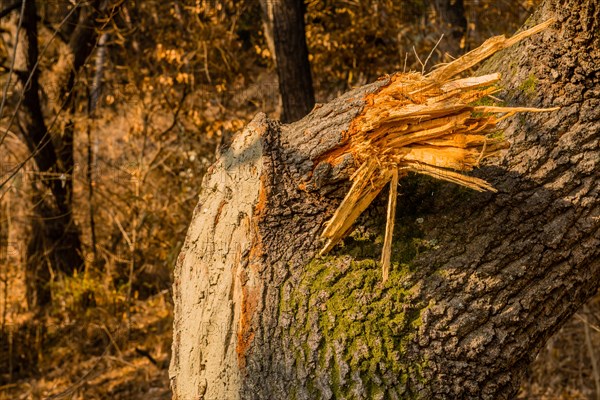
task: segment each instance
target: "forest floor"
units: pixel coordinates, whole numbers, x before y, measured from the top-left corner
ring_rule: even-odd
[[[55,330],[49,329],[45,334],[44,344],[37,349],[28,349],[37,352],[40,360],[36,371],[14,371],[23,376],[0,386],[0,400],[59,399],[88,400],[101,399],[124,400],[166,400],[171,398],[168,371],[172,333],[172,308],[169,291],[165,291],[143,301],[139,300],[134,303],[129,324],[125,314],[119,323],[114,317],[107,318],[106,312],[98,311],[87,313],[84,320],[74,321]],[[541,350],[522,385],[518,398],[523,399],[555,400],[590,399],[595,397],[597,378],[593,366],[598,363],[598,349],[600,345],[600,297],[596,297],[566,323],[563,327]],[[19,338],[31,344],[30,336],[35,334],[34,329],[22,330],[13,333],[13,351],[27,351],[19,347]]]
[[[123,314],[121,321],[100,309],[91,310],[79,319],[55,328],[46,328],[36,348],[24,348],[20,345],[35,342],[30,336],[40,335],[35,326],[21,323],[18,331],[7,333],[12,336],[10,352],[21,352],[23,364],[27,364],[27,358],[37,357],[38,361],[35,370],[27,370],[22,364],[12,377],[0,376],[6,383],[0,386],[0,400],[35,399],[71,399],[156,400],[171,399],[168,370],[172,330],[172,308],[168,290],[147,299],[134,302],[129,319]]]

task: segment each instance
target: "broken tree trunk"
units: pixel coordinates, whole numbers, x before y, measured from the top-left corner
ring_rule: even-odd
[[[503,158],[476,172],[499,191],[481,193],[421,176],[400,180],[389,278],[383,283],[379,261],[385,229],[385,196],[374,202],[357,223],[355,233],[324,258],[317,257],[321,233],[351,186],[350,178],[358,166],[350,153],[339,159],[352,123],[370,111],[369,95],[376,95],[390,84],[390,76],[358,89],[316,109],[295,124],[282,125],[260,113],[234,140],[208,172],[175,273],[174,289],[175,311],[173,354],[170,369],[174,399],[267,399],[510,398],[518,389],[521,377],[541,346],[600,287],[600,87],[600,23],[594,10],[600,8],[600,1],[546,0],[527,26],[555,17],[558,22],[545,31],[493,57],[486,65],[486,72],[502,72],[503,97],[513,105],[563,108],[550,114],[522,114],[505,120],[505,137],[512,145]]]

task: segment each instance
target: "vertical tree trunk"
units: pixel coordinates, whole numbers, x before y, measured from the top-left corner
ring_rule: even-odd
[[[348,93],[293,124],[282,125],[259,114],[220,156],[205,178],[202,193],[174,274],[175,315],[173,353],[170,369],[174,398],[281,399],[397,399],[514,398],[523,374],[541,346],[600,286],[600,52],[599,0],[547,0],[527,25],[554,17],[559,21],[551,28],[494,57],[486,68],[503,73],[504,98],[517,105],[563,107],[553,114],[522,115],[507,120],[504,135],[513,144],[503,159],[477,173],[498,188],[498,193],[478,193],[421,178],[401,180],[391,270],[388,280],[383,284],[378,263],[386,213],[374,203],[358,224],[358,234],[345,240],[344,245],[326,258],[315,258],[321,231],[349,188],[349,177],[356,169],[352,154],[338,160],[354,131],[349,127],[369,110],[378,93],[390,83],[390,76]]]
[[[453,53],[454,56],[458,56],[465,47],[468,24],[465,13],[464,0],[435,0],[434,5],[438,18],[440,26],[446,35],[446,39],[442,42],[442,47]]]
[[[276,53],[274,40],[273,21],[273,2],[269,0],[260,0],[263,27],[263,31],[267,45],[272,57],[274,62],[276,63]]]
[[[68,151],[58,152],[45,123],[40,97],[39,70],[37,65],[39,54],[38,46],[37,13],[35,1],[26,1],[19,46],[15,68],[20,81],[23,93],[23,106],[18,115],[24,139],[33,157],[37,170],[32,176],[32,232],[27,247],[26,273],[28,303],[31,307],[47,305],[51,298],[49,285],[52,274],[61,273],[71,274],[83,266],[79,233],[72,216],[72,174],[73,168],[72,145]],[[48,190],[51,196],[45,195]]]
[[[27,274],[28,302],[30,306],[43,306],[49,303],[51,296],[49,285],[52,276],[58,273],[72,274],[83,267],[79,231],[74,221],[72,209],[74,160],[73,153],[75,123],[68,121],[61,136],[53,136],[47,127],[40,97],[38,33],[36,1],[26,1],[15,67],[15,71],[19,78],[23,95],[22,107],[19,111],[19,124],[24,140],[33,156],[37,169],[32,177],[32,233],[27,246],[26,270]],[[92,2],[86,12],[78,13],[80,18],[68,44],[68,54],[63,54],[63,62],[58,63],[53,72],[64,85],[59,90],[58,101],[63,103],[61,109],[73,110],[73,92],[77,74],[83,66],[94,47],[96,38],[97,2]]]
[[[315,103],[310,66],[308,58],[308,50],[305,37],[304,6],[303,0],[274,0],[267,3],[263,8],[267,10],[267,18],[270,10],[274,19],[266,24],[273,27],[273,36],[279,82],[280,93],[282,98],[283,110],[281,118],[282,122],[292,122],[300,119],[310,112]]]

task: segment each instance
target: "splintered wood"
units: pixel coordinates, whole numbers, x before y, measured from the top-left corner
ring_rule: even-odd
[[[539,32],[551,25],[555,20],[549,20],[508,39],[503,36],[490,38],[478,48],[426,75],[418,73],[398,73],[390,77],[390,83],[376,93],[369,95],[365,109],[352,123],[346,137],[348,150],[338,157],[351,153],[360,166],[351,178],[352,186],[322,233],[325,244],[320,254],[325,255],[350,232],[353,224],[387,184],[391,185],[387,216],[387,224],[381,261],[384,282],[389,273],[398,179],[410,172],[420,173],[468,187],[478,191],[496,191],[489,183],[481,179],[464,175],[460,172],[469,171],[478,166],[483,159],[496,155],[509,146],[496,127],[498,121],[517,112],[541,112],[557,110],[558,108],[544,109],[520,107],[505,107],[482,105],[493,102],[490,96],[499,90],[495,85],[500,79],[500,73],[457,79],[455,77],[500,50],[510,46],[522,39]]]

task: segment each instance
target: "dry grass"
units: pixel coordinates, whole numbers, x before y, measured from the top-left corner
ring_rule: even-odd
[[[167,383],[172,321],[172,308],[166,291],[144,301],[135,301],[133,317],[129,324],[103,307],[90,310],[76,321],[52,323],[32,320],[9,327],[2,334],[3,338],[9,337],[11,341],[2,341],[7,347],[5,354],[15,354],[22,365],[13,364],[13,377],[0,376],[5,383],[0,386],[0,400],[31,399],[104,399],[127,400],[136,398],[150,400],[166,400],[172,397]],[[26,375],[29,379],[19,379],[19,375]]]

